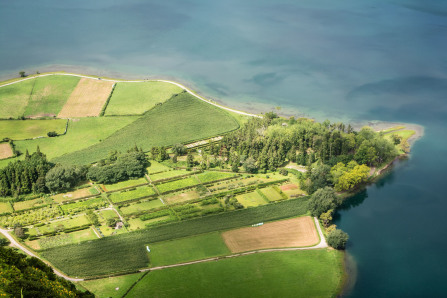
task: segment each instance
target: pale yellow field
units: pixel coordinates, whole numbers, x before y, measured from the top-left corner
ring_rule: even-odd
[[[59,118],[66,118],[83,117],[98,116],[100,113],[111,92],[114,83],[95,79],[82,78],[72,93],[64,106],[58,115]]]
[[[309,215],[304,217],[294,218],[265,224],[261,226],[244,228],[228,231],[221,234],[226,244],[232,253],[236,253],[255,250],[272,248],[293,247],[301,247],[315,245],[318,243],[319,239],[313,220]]]
[[[0,159],[8,158],[13,156],[13,151],[9,143],[1,143],[0,146]]]

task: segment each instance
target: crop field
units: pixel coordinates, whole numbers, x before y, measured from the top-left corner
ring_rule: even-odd
[[[184,175],[192,173],[185,170],[170,170],[172,171],[167,171],[155,174],[150,174],[149,176],[153,182],[159,180]]]
[[[169,192],[170,191],[187,187],[198,185],[199,183],[195,177],[188,177],[183,179],[165,183],[157,185],[156,187],[159,191],[161,193]]]
[[[0,143],[0,159],[3,159],[8,158],[13,156],[13,151],[9,143]]]
[[[37,198],[39,199],[28,200],[19,202],[15,202],[13,206],[15,211],[18,211],[26,209],[30,209],[34,207],[37,207],[42,206],[47,204],[52,203],[52,200],[48,198],[49,199],[41,198]]]
[[[99,217],[104,220],[106,220],[110,218],[115,219],[113,218],[118,218],[118,216],[115,211],[111,210],[102,210],[98,212]]]
[[[125,188],[143,184],[148,184],[148,181],[144,178],[140,178],[138,179],[133,179],[120,182],[113,184],[109,184],[103,185],[103,189],[105,189],[105,191],[113,191]]]
[[[138,118],[134,116],[130,116],[126,117],[94,117],[69,120],[67,134],[53,138],[41,138],[32,140],[18,141],[14,142],[17,150],[24,152],[28,149],[30,153],[35,152],[37,145],[46,154],[48,159],[54,162],[63,162],[64,158],[62,155],[79,150],[83,149],[99,142],[119,129],[136,120]],[[8,160],[0,161],[0,167],[5,167],[9,162],[14,160],[23,159],[25,155],[21,155],[20,157]]]
[[[34,80],[28,80],[23,82],[22,82],[0,88],[0,106],[2,107],[0,110],[0,118],[4,119],[20,117],[24,115],[26,107],[28,104],[29,98],[34,84]]]
[[[236,196],[236,199],[245,207],[256,207],[262,205],[268,204],[270,202],[268,202],[259,194],[255,191],[244,194]]]
[[[59,113],[80,80],[80,77],[66,76],[51,76],[41,77],[34,79],[35,83],[33,89],[32,94],[29,98],[28,104],[25,110],[25,115],[30,117],[51,116],[55,116]]]
[[[137,212],[146,211],[153,209],[158,208],[163,206],[163,204],[159,199],[155,199],[155,200],[146,201],[142,202],[138,202],[125,207],[121,207],[120,209],[124,215],[127,215],[132,214]]]
[[[213,192],[230,190],[257,184],[270,181],[271,181],[275,180],[271,178],[267,179],[268,178],[251,177],[240,177],[238,178],[237,178],[225,181],[219,182],[213,185],[207,186],[208,189]]]
[[[94,79],[81,78],[75,89],[73,91],[67,101],[58,115],[59,118],[91,117],[99,115],[111,92],[114,84],[115,83],[111,82]]]
[[[7,213],[12,213],[13,211],[11,204],[8,202],[0,202],[0,214]]]
[[[132,274],[113,277],[109,277],[104,279],[83,281],[79,283],[85,288],[91,292],[95,293],[95,297],[104,298],[119,298],[123,297],[126,292],[144,273],[135,273],[137,274]]]
[[[150,263],[152,267],[174,264],[191,261],[212,257],[230,254],[229,250],[226,246],[219,232],[214,232],[212,233],[205,234],[184,238],[150,244],[152,243],[147,244],[151,251],[149,254]]]
[[[59,194],[55,195],[51,197],[55,202],[60,203],[76,200],[80,198],[85,197],[96,194],[98,194],[98,191],[93,187],[88,187],[86,188],[82,188],[71,192]]]
[[[274,187],[268,187],[258,190],[260,191],[267,197],[269,201],[279,201],[283,199],[283,197],[276,191]]]
[[[156,161],[152,160],[150,162],[151,165],[147,168],[147,171],[149,175],[155,173],[166,171],[170,171],[171,169],[171,168],[164,165]]]
[[[170,83],[158,82],[130,83],[122,82],[118,82],[113,92],[113,94],[107,107],[105,115],[129,115],[133,114],[140,115],[152,108],[159,103],[163,103],[174,95],[180,93],[183,89]]]
[[[308,197],[289,200],[263,206],[235,211],[222,213],[215,215],[157,226],[111,237],[104,238],[90,242],[84,242],[79,245],[73,245],[53,248],[42,252],[43,257],[68,274],[75,276],[89,276],[129,270],[134,270],[148,266],[147,251],[145,245],[152,243],[180,238],[200,234],[248,226],[256,223],[277,220],[302,215],[307,212]]]
[[[84,215],[80,215],[82,216],[76,216],[76,217],[59,220],[52,222],[43,226],[30,228],[28,231],[29,235],[33,236],[35,235],[39,235],[45,233],[52,232],[56,229],[59,229],[59,227],[66,228],[72,228],[90,224],[90,222],[86,216]]]
[[[64,162],[76,164],[81,164],[90,163],[106,157],[109,151],[113,149],[120,151],[128,150],[129,144],[135,144],[140,147],[145,151],[149,151],[152,146],[166,146],[210,137],[239,128],[239,125],[236,120],[223,110],[201,101],[189,94],[182,93],[170,99],[163,104],[154,108],[147,112],[137,120],[95,145],[85,149],[64,156]]]
[[[222,236],[226,244],[233,253],[255,250],[271,248],[292,247],[296,247],[316,245],[319,241],[319,237],[317,233],[313,219],[308,216],[268,223],[255,227],[248,227],[224,232]]]
[[[115,192],[109,195],[109,199],[114,203],[118,203],[135,199],[140,198],[151,196],[156,194],[153,188],[149,186],[142,186],[144,187],[139,187],[134,190],[125,191],[119,192]]]
[[[237,175],[233,173],[220,172],[214,171],[211,171],[203,173],[197,175],[198,178],[203,184],[218,180],[227,178],[234,177]]]
[[[297,185],[293,184],[284,184],[286,185],[282,185],[279,187],[281,191],[285,194],[290,198],[296,197],[300,196],[305,195],[305,192],[300,189]]]
[[[66,213],[73,213],[80,212],[84,210],[93,208],[98,207],[104,207],[108,205],[108,204],[103,198],[99,197],[94,197],[96,198],[91,198],[80,201],[74,202],[76,203],[71,203],[60,205],[61,209]]]
[[[330,297],[341,287],[343,279],[343,252],[322,250],[310,250],[306,251],[274,252],[259,254],[254,254],[235,258],[197,264],[154,271],[149,273],[139,282],[132,289],[126,297]]]
[[[67,120],[61,119],[54,119],[52,120],[0,120],[0,139],[9,138],[15,140],[20,140],[29,139],[37,137],[47,137],[47,132],[54,131],[59,134],[63,134],[65,130],[66,126]]]
[[[99,239],[98,238],[91,228],[88,228],[83,230],[67,233],[49,237],[43,237],[37,240],[33,240],[38,243],[38,249],[45,249],[71,244],[78,244],[84,241]]]
[[[191,191],[177,192],[179,193],[170,194],[163,198],[163,201],[168,204],[173,204],[197,199],[200,197],[199,193],[195,190],[189,190]]]

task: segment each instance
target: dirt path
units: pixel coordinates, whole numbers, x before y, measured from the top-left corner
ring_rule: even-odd
[[[82,78],[102,80],[102,81],[118,83],[119,82],[134,83],[149,82],[153,81],[154,82],[163,82],[175,85],[183,89],[195,97],[205,102],[225,110],[242,115],[247,116],[261,118],[261,116],[249,113],[244,112],[226,107],[220,105],[212,102],[198,95],[183,85],[179,83],[173,81],[165,80],[119,80],[104,79],[95,77],[74,74],[64,73],[53,73],[49,74],[45,74],[37,75],[32,77],[19,80],[9,83],[0,86],[0,88],[6,86],[12,85],[21,82],[39,77],[43,77],[47,76],[58,75],[73,76]]]
[[[73,278],[72,278],[64,274],[56,269],[48,262],[42,259],[22,245],[18,242],[9,234],[10,230],[0,229],[0,233],[2,233],[10,242],[12,247],[13,246],[17,248],[18,248],[30,256],[35,257],[39,259],[48,265],[52,267],[55,274],[65,279],[70,281],[75,282],[83,281],[85,279]]]

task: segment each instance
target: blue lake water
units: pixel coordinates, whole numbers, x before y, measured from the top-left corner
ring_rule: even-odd
[[[31,1],[0,1],[0,78],[10,78],[23,69],[29,73],[54,69],[76,70],[93,74],[144,78],[165,77],[185,82],[203,94],[231,106],[249,110],[266,111],[279,106],[283,113],[312,116],[320,120],[382,120],[411,122],[424,125],[426,134],[415,145],[410,159],[399,163],[388,176],[351,200],[351,207],[341,211],[336,223],[352,236],[348,250],[358,265],[358,277],[350,296],[359,297],[446,296],[447,285],[444,281],[447,275],[446,224],[447,197],[443,187],[447,180],[447,2],[436,0],[339,0],[303,0],[299,1],[273,0],[238,0],[216,1],[194,0],[153,1],[133,0],[61,1],[51,0]]]

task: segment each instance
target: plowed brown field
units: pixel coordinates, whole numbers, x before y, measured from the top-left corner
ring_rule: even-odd
[[[243,228],[222,233],[222,236],[226,244],[232,253],[236,253],[255,250],[273,248],[292,247],[296,247],[316,245],[319,241],[319,239],[313,219],[306,215],[305,217],[301,217],[269,223],[256,227]]]
[[[58,115],[59,118],[87,117],[92,116],[98,116],[100,113],[111,92],[114,82],[102,81],[102,80],[82,78],[74,90]]]
[[[8,158],[13,156],[13,151],[9,143],[1,143],[0,146],[0,159]]]

